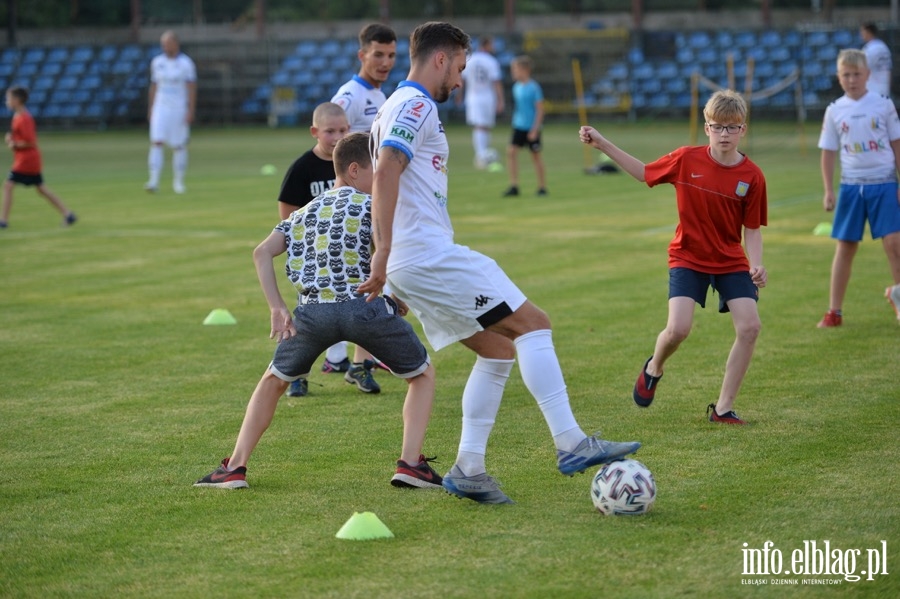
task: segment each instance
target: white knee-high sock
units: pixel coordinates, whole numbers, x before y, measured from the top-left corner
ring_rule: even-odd
[[[182,183],[188,166],[188,152],[186,147],[181,147],[173,150],[172,159],[172,163],[174,174],[174,180],[179,183]]]
[[[341,341],[329,347],[326,351],[326,359],[330,362],[336,364],[348,358],[348,353],[347,348],[349,344],[345,341]]]
[[[551,329],[530,332],[519,337],[514,341],[524,383],[537,402],[548,425],[557,448],[571,452],[586,436],[578,424],[572,412],[562,371],[553,345]]]
[[[456,464],[466,475],[471,476],[486,472],[485,457],[487,443],[501,402],[504,389],[515,361],[490,359],[479,356],[476,360],[463,393],[462,402],[462,432]]]
[[[148,183],[155,187],[158,183],[164,160],[163,147],[159,145],[151,145],[148,156],[149,179]]]
[[[486,154],[489,147],[490,135],[485,129],[475,129],[473,135],[474,143],[476,151],[476,155],[483,158]]]

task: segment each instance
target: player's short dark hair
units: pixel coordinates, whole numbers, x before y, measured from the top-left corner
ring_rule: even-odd
[[[25,87],[16,85],[18,86],[13,86],[8,89],[8,93],[10,94],[24,104],[28,102],[29,96],[29,91]]]
[[[366,131],[349,134],[338,141],[332,155],[336,175],[342,175],[346,173],[352,163],[358,163],[361,168],[368,168],[371,164],[371,156],[369,146],[370,135]]]
[[[386,25],[379,23],[373,23],[363,27],[358,36],[360,48],[365,48],[373,42],[384,44],[389,44],[397,40],[396,34],[393,29]]]
[[[451,54],[461,50],[468,53],[471,48],[471,39],[465,32],[449,23],[443,22],[427,22],[417,27],[410,35],[410,57],[413,62],[425,60],[436,52],[443,51]]]
[[[865,22],[861,27],[875,37],[878,37],[879,33],[879,30],[877,26],[874,22]]]

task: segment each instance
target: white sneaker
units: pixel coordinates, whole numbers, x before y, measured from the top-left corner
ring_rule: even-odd
[[[176,194],[183,194],[187,191],[183,183],[179,182],[174,182],[173,185],[173,189]]]
[[[900,284],[896,284],[885,289],[885,296],[894,309],[898,320],[900,320]]]
[[[149,181],[144,184],[144,190],[148,192],[149,193],[155,193],[159,190],[157,185]]]

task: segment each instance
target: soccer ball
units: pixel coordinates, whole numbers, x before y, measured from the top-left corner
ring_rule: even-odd
[[[606,515],[639,515],[650,511],[656,496],[656,485],[652,474],[642,462],[631,459],[622,459],[605,464],[595,475],[591,484],[591,498],[596,509]]]

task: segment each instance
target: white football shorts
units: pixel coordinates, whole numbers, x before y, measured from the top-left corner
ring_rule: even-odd
[[[437,351],[453,343],[467,338],[510,315],[525,303],[526,297],[493,259],[461,245],[455,245],[446,251],[416,263],[390,272],[387,279],[395,295],[406,303],[420,321],[429,344]]]
[[[480,95],[473,97],[466,97],[465,101],[466,121],[469,126],[491,128],[495,126],[496,120],[496,105],[494,96],[492,95]]]
[[[186,121],[186,109],[178,110],[159,106],[152,109],[150,121],[150,139],[152,143],[163,143],[173,148],[182,147],[188,143],[190,133],[190,129]]]

